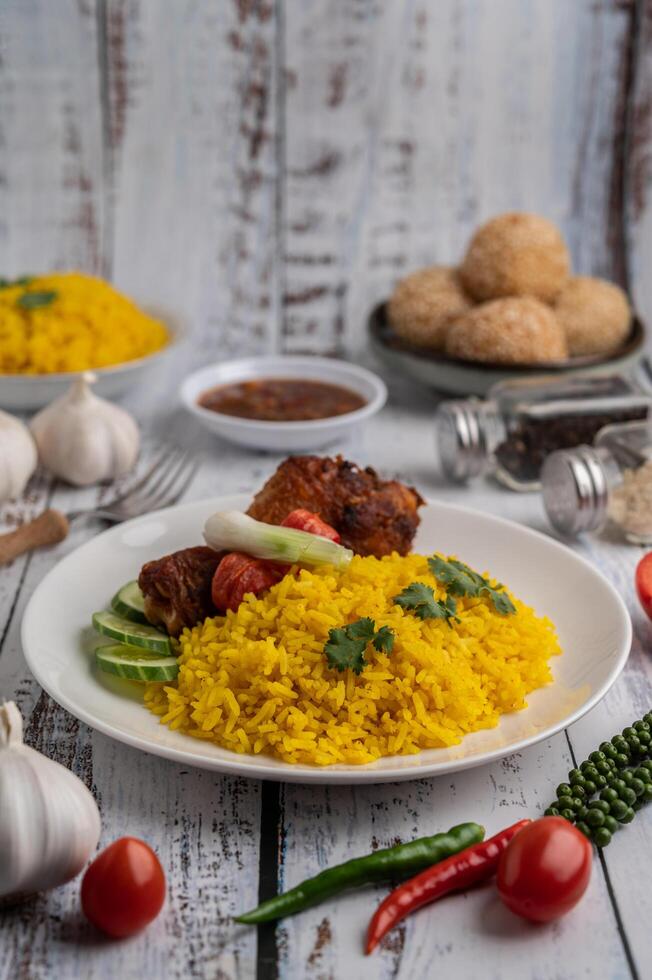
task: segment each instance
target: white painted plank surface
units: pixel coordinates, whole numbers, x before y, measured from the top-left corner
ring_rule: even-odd
[[[95,978],[151,976],[189,978],[215,976],[246,979],[254,974],[256,951],[255,933],[235,927],[231,919],[242,901],[253,906],[258,894],[258,832],[260,820],[260,784],[182,768],[137,752],[86,728],[48,698],[28,673],[20,646],[19,633],[23,610],[36,584],[58,559],[98,531],[98,524],[74,526],[70,537],[57,548],[28,558],[27,571],[0,656],[0,697],[15,697],[24,715],[29,743],[71,768],[90,786],[99,804],[102,820],[101,847],[126,834],[146,839],[158,853],[168,876],[168,898],[164,913],[147,933],[120,944],[104,942],[87,924],[79,909],[79,879],[47,896],[3,914],[3,941],[0,945],[0,976],[3,980],[21,976],[34,980],[47,980],[55,974],[68,978]],[[59,489],[51,502],[62,510],[85,507],[97,500],[98,492]],[[11,579],[19,585],[20,564],[0,570],[9,596]],[[198,476],[196,489],[201,497],[210,491]]]
[[[632,97],[629,107],[629,127],[626,160],[626,215],[631,272],[630,278],[635,305],[648,324],[652,321],[652,280],[649,271],[652,266],[652,151],[650,143],[652,138],[652,9],[649,3],[638,3],[639,25],[634,51],[634,72]]]
[[[100,270],[104,216],[102,188],[102,136],[95,8],[94,1],[57,0],[56,4],[43,0],[8,0],[0,5],[0,274],[4,276],[16,276],[58,268],[78,268],[95,273]]]
[[[540,212],[558,223],[567,237],[578,272],[622,277],[619,198],[622,143],[615,135],[616,122],[622,117],[632,6],[618,3],[523,3],[518,0],[447,0],[436,3],[342,4],[334,11],[316,3],[289,3],[286,17],[285,232],[285,328],[288,348],[331,349],[343,344],[358,350],[364,343],[366,318],[372,305],[387,296],[398,277],[427,263],[457,264],[476,224],[497,212],[518,209]]]
[[[76,882],[56,892],[30,912],[27,908],[3,921],[7,941],[0,948],[0,978],[20,976],[20,963],[30,964],[25,976],[115,977],[248,977],[256,975],[256,932],[231,926],[227,916],[256,902],[261,784],[223,779],[150,758],[91,733],[45,699],[38,702],[35,684],[27,679],[18,644],[17,629],[22,609],[37,580],[58,557],[95,530],[89,527],[51,553],[33,557],[0,663],[0,682],[3,692],[18,690],[27,712],[38,703],[39,730],[30,729],[36,742],[80,772],[98,792],[104,820],[103,843],[129,831],[146,838],[159,849],[170,878],[170,898],[165,914],[149,932],[125,944],[98,944],[78,917]],[[588,897],[574,914],[558,926],[536,931],[505,914],[490,887],[470,896],[453,898],[412,918],[374,957],[364,958],[360,952],[363,930],[384,889],[371,889],[327,904],[281,925],[276,935],[280,976],[285,978],[350,976],[416,978],[430,973],[476,978],[479,959],[486,968],[482,976],[538,978],[630,975],[602,869],[597,865]],[[286,786],[281,790],[283,844],[280,883],[286,887],[331,862],[470,818],[481,820],[490,832],[524,815],[538,815],[570,765],[566,738],[558,736],[505,762],[447,778],[398,785],[351,789]],[[341,447],[351,457],[414,480],[424,492],[507,515],[539,527],[543,523],[537,497],[511,494],[483,482],[464,492],[440,485],[430,458],[431,414],[426,397],[393,383],[392,405],[355,443]],[[651,833],[650,815],[644,810],[607,850],[607,866],[635,961],[642,977],[651,946],[645,925],[649,899],[639,866]],[[626,673],[607,701],[570,732],[580,756],[644,711],[649,670],[640,644]],[[254,488],[275,467],[278,458],[262,454],[245,455],[216,441],[205,442],[194,425],[177,418],[180,432],[212,451],[189,497]],[[638,549],[594,539],[584,549],[624,590],[632,610],[631,577]],[[649,640],[650,628],[636,615],[641,641]],[[34,952],[23,960],[25,940]]]
[[[533,929],[505,913],[492,888],[449,900],[408,920],[373,958],[365,958],[361,951],[363,934],[373,909],[387,890],[379,888],[328,903],[287,921],[279,930],[280,974],[284,977],[358,976],[415,978],[435,973],[463,978],[532,976],[538,978],[597,976],[628,977],[630,973],[603,872],[597,862],[587,899],[570,917],[547,929]],[[284,790],[283,887],[290,887],[311,872],[390,842],[436,832],[464,819],[478,819],[491,833],[524,816],[539,816],[572,765],[565,734],[501,762],[441,779],[355,790],[288,786]],[[537,495],[509,493],[482,481],[463,491],[440,483],[426,448],[431,446],[431,418],[424,395],[408,394],[402,384],[392,387],[393,408],[370,436],[362,459],[415,481],[422,493],[512,518],[540,530],[546,527]],[[605,703],[619,703],[617,717],[608,717],[600,706],[569,731],[580,761],[601,742],[652,707],[652,689],[640,678],[641,664],[637,657]],[[642,977],[650,940],[643,937],[645,914],[634,929],[636,904],[648,907],[645,881],[635,887],[644,839],[630,849],[627,828],[606,852],[608,871],[618,899],[629,907],[624,926]],[[600,539],[576,546],[621,588],[641,627],[631,584],[639,549]],[[644,837],[652,831],[649,813],[640,814],[638,830]]]
[[[476,978],[482,961],[482,978],[529,976],[522,959],[526,956],[537,978],[576,976],[602,962],[606,976],[617,976],[622,965],[622,953],[604,881],[599,873],[594,876],[590,892],[575,913],[553,928],[537,930],[517,920],[503,908],[493,886],[446,900],[411,917],[389,935],[370,958],[363,955],[364,934],[372,913],[387,892],[387,887],[377,887],[333,901],[286,922],[280,929],[281,977],[307,977],[355,975],[361,977],[415,977],[434,975]],[[350,789],[335,787],[307,792],[285,787],[285,888],[312,872],[380,846],[438,832],[468,818],[486,825],[487,836],[526,816],[534,816],[547,804],[556,784],[554,771],[570,767],[565,736],[560,736],[492,766],[414,784]],[[571,945],[575,951],[570,971],[568,957]]]
[[[163,10],[154,0],[7,1],[0,10],[0,275],[65,265],[114,272],[118,286],[184,314],[201,340],[160,373],[156,382],[127,399],[152,434],[210,454],[190,497],[255,489],[274,468],[278,457],[243,453],[205,435],[173,405],[179,376],[206,357],[251,350],[360,348],[368,309],[403,272],[424,262],[456,260],[475,221],[506,207],[538,209],[562,223],[580,270],[621,275],[618,131],[633,14],[640,12],[629,206],[636,303],[652,316],[647,273],[651,231],[649,192],[650,17],[646,4],[623,1],[523,4],[516,0],[338,4],[229,2],[215,5],[184,0]],[[0,627],[9,627],[0,656],[0,694],[17,697],[29,719],[30,740],[80,773],[98,794],[104,818],[103,844],[128,831],[153,842],[170,874],[170,897],[164,914],[149,932],[124,944],[101,943],[79,918],[77,882],[0,921],[0,978],[243,978],[275,975],[257,960],[256,933],[231,925],[229,915],[256,902],[262,785],[212,776],[141,755],[88,730],[40,694],[23,663],[18,634],[21,613],[34,587],[56,560],[98,529],[86,526],[55,550],[0,570]],[[652,819],[645,810],[610,846],[583,905],[561,925],[536,932],[503,913],[491,888],[415,915],[373,959],[360,956],[361,935],[381,888],[329,903],[281,926],[276,936],[279,973],[285,978],[429,976],[524,978],[630,977],[626,946],[639,976],[645,977],[652,954],[647,867]],[[484,819],[490,831],[524,813],[536,815],[569,766],[568,743],[560,736],[507,762],[449,779],[364,789],[283,789],[281,883],[288,886],[327,863],[470,817]],[[430,457],[433,398],[390,379],[391,407],[343,450],[352,458],[413,481],[425,492],[545,527],[537,498],[513,495],[481,483],[463,494],[439,483]],[[578,758],[651,706],[650,627],[636,607],[631,578],[639,551],[603,537],[579,546],[619,587],[635,617],[636,639],[629,667],[608,698],[569,733]],[[4,508],[9,521],[44,505],[48,484],[36,482],[26,508]],[[61,507],[82,495],[56,490]]]
[[[103,271],[130,293],[181,313],[214,354],[278,349],[324,351],[363,346],[365,319],[372,303],[387,295],[397,277],[424,262],[457,262],[474,226],[490,214],[513,207],[540,211],[561,223],[579,271],[623,277],[621,177],[627,169],[634,258],[644,269],[647,241],[649,16],[644,17],[636,45],[628,45],[635,24],[634,1],[524,4],[517,0],[380,3],[227,2],[215,5],[184,0],[165,8],[151,0],[9,1],[0,10],[0,197],[0,239],[3,275],[60,265]],[[633,54],[637,62],[631,165],[624,165],[625,97]]]
[[[277,347],[278,293],[276,134],[276,68],[275,23],[266,3],[198,4],[189,0],[166,6],[148,0],[107,0],[107,40],[110,190],[113,207],[110,269],[117,285],[143,301],[156,303],[183,316],[206,355],[271,351]]]

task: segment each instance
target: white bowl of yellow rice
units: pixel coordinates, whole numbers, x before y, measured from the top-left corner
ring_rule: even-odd
[[[118,398],[138,386],[181,339],[181,324],[169,314],[151,307],[142,308],[101,279],[76,273],[54,273],[46,276],[28,277],[12,281],[0,280],[0,407],[10,410],[23,411],[41,408],[63,393],[80,372],[92,370],[96,375],[95,393],[111,399]]]

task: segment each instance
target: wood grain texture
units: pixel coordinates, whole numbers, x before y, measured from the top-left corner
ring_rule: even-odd
[[[91,731],[50,700],[28,674],[20,648],[19,631],[24,606],[38,581],[62,556],[98,531],[98,524],[73,525],[69,538],[56,550],[35,553],[24,561],[0,570],[0,587],[8,600],[13,588],[19,599],[13,609],[8,602],[6,634],[0,657],[0,697],[15,698],[26,719],[26,739],[35,747],[75,771],[94,792],[102,815],[101,847],[126,833],[147,839],[161,856],[168,878],[168,897],[164,913],[147,934],[119,945],[103,941],[80,916],[78,881],[4,914],[0,950],[0,978],[26,980],[47,980],[54,975],[83,978],[136,977],[144,974],[157,977],[212,977],[249,978],[255,970],[256,935],[233,924],[230,918],[242,904],[255,905],[258,880],[257,866],[260,784],[181,768],[142,755]],[[93,505],[103,495],[96,490],[78,491],[60,488],[53,495],[52,504],[63,510]],[[202,497],[209,489],[198,478],[196,488]]]
[[[95,273],[100,270],[102,234],[104,217],[101,180],[102,134],[99,112],[100,78],[98,67],[95,7],[93,0],[59,0],[55,5],[45,0],[9,0],[0,6],[0,252],[3,277],[60,268],[78,268]]]
[[[179,375],[211,356],[274,350],[360,350],[368,308],[403,274],[422,263],[457,261],[475,223],[509,207],[538,210],[561,223],[579,270],[626,279],[630,259],[633,295],[644,316],[652,319],[650,165],[652,86],[652,11],[647,0],[550,0],[538,4],[507,0],[343,0],[333,5],[301,0],[182,0],[165,6],[152,0],[8,0],[0,5],[0,275],[70,265],[114,276],[119,287],[185,315],[197,340],[128,401],[151,437],[193,447],[207,455],[189,498],[254,489],[276,467],[278,456],[242,452],[211,438],[173,404]],[[18,637],[22,613],[34,588],[56,561],[99,530],[80,524],[57,549],[24,557],[0,571],[0,696],[15,697],[27,719],[27,740],[81,775],[102,806],[102,845],[129,832],[155,845],[170,876],[166,911],[148,932],[124,944],[104,943],[79,915],[78,881],[3,916],[0,926],[0,980],[171,978],[419,978],[432,975],[535,980],[645,977],[649,972],[651,899],[646,883],[652,819],[645,811],[613,842],[595,871],[587,898],[572,916],[549,929],[534,931],[505,914],[490,888],[450,900],[407,921],[371,959],[360,955],[362,933],[382,888],[348,896],[260,933],[232,925],[231,914],[255,903],[260,890],[290,885],[327,864],[467,818],[484,820],[489,831],[523,814],[538,815],[571,764],[652,705],[651,626],[638,610],[631,579],[640,551],[607,534],[576,546],[616,584],[634,617],[635,641],[626,671],[605,700],[568,732],[503,762],[449,778],[366,788],[274,787],[192,771],[138,753],[89,730],[46,697],[27,672]],[[438,481],[430,455],[434,398],[390,377],[390,407],[342,449],[349,457],[414,482],[425,494],[464,503],[546,530],[539,500],[480,483],[463,493]],[[76,509],[108,492],[64,490],[38,475],[21,504],[1,508],[8,530],[50,505]]]
[[[112,206],[111,266],[116,284],[136,296],[172,310],[186,318],[202,355],[272,350],[277,346],[278,282],[276,171],[276,37],[271,5],[261,2],[198,3],[188,0],[169,6],[142,0],[107,0],[105,20],[108,117],[108,190]]]
[[[527,976],[549,978],[591,975],[622,977],[644,976],[650,941],[643,938],[645,915],[639,920],[634,909],[639,899],[647,909],[646,884],[635,885],[637,862],[652,826],[646,817],[636,828],[640,836],[632,853],[624,831],[607,850],[604,868],[598,862],[587,897],[577,911],[548,930],[534,930],[506,914],[490,887],[419,913],[389,936],[375,959],[362,956],[362,942],[368,918],[386,891],[381,887],[318,907],[279,925],[278,933],[280,977],[338,978],[343,975],[410,978],[437,974],[462,978]],[[634,615],[637,638],[627,671],[604,702],[564,734],[493,765],[447,777],[415,783],[352,789],[286,786],[283,792],[283,856],[279,882],[284,888],[336,861],[454,824],[462,818],[477,819],[491,832],[525,815],[538,816],[554,797],[554,790],[574,764],[571,749],[578,763],[602,742],[652,706],[648,660],[636,652],[650,628],[638,611],[633,589],[633,572],[641,550],[622,545],[613,534],[577,543],[576,550],[604,571],[620,591]],[[366,448],[375,464],[384,456],[386,469],[408,476],[430,497],[480,508],[547,531],[538,497],[527,494],[510,494],[482,481],[463,492],[440,481],[426,458],[419,462],[419,446],[426,445],[430,434],[430,412],[423,396],[407,394],[402,384],[392,386],[392,408]],[[618,913],[624,923],[622,933],[609,892],[615,893]]]
[[[634,303],[648,324],[652,321],[652,284],[647,272],[652,262],[652,20],[652,5],[646,0],[637,3],[636,36],[632,53],[633,63],[632,95],[628,110],[628,131],[627,135],[625,183],[626,191],[626,224],[628,235],[628,250],[631,268],[631,286]]]
[[[56,3],[3,4],[0,76],[0,144],[10,149],[0,159],[0,236],[3,270],[9,274],[56,265],[102,271],[135,296],[182,313],[210,353],[285,350],[335,351],[363,346],[368,308],[389,292],[398,276],[426,262],[457,262],[474,225],[493,213],[513,207],[540,211],[559,222],[570,243],[577,269],[627,280],[627,239],[640,269],[647,249],[645,192],[649,143],[649,4],[644,0],[583,0],[526,5],[516,0],[446,0],[400,4],[348,0],[332,5],[286,0],[230,0],[218,5],[182,0],[166,9],[151,0],[60,0]],[[622,230],[625,211],[634,216],[629,237]]]
[[[170,892],[164,916],[146,933],[125,944],[106,944],[97,938],[78,915],[78,883],[74,882],[3,918],[0,948],[0,979],[45,980],[53,975],[108,980],[114,976],[172,978],[326,977],[413,978],[436,974],[476,979],[480,960],[484,978],[643,977],[651,951],[647,926],[650,900],[640,862],[650,845],[651,817],[645,810],[608,848],[605,867],[597,866],[587,898],[572,916],[552,928],[534,931],[506,914],[490,888],[448,901],[407,921],[372,958],[362,957],[361,942],[365,924],[385,889],[375,887],[326,904],[279,925],[258,947],[256,931],[234,926],[229,917],[258,898],[260,823],[280,844],[280,864],[270,874],[284,888],[330,863],[470,818],[485,822],[488,832],[522,816],[539,814],[572,764],[571,746],[577,759],[651,706],[650,665],[645,651],[652,634],[635,605],[631,574],[640,552],[609,535],[580,543],[577,549],[606,572],[633,611],[637,638],[627,670],[607,699],[569,732],[570,746],[563,734],[500,763],[440,779],[373,787],[272,787],[279,795],[279,814],[261,814],[261,805],[269,806],[270,794],[261,784],[192,771],[141,754],[89,730],[51,702],[28,676],[20,649],[18,630],[24,606],[38,581],[56,561],[99,529],[74,525],[69,539],[52,551],[33,555],[26,566],[0,569],[3,617],[17,594],[0,660],[0,692],[17,698],[26,717],[28,740],[81,775],[99,798],[103,821],[102,845],[127,832],[147,838],[160,852],[169,876]],[[392,380],[391,406],[351,443],[337,447],[351,457],[414,481],[425,494],[474,506],[544,529],[545,525],[537,496],[511,494],[483,481],[464,492],[441,483],[423,446],[430,445],[432,409],[423,393]],[[244,453],[215,441],[205,442],[199,430],[178,416],[162,414],[169,433],[174,419],[185,443],[210,451],[188,497],[197,499],[218,492],[248,491],[259,484],[277,464],[277,456]],[[56,490],[52,503],[63,510],[96,500],[95,491]],[[274,959],[260,961],[261,948]]]
[[[632,3],[522,3],[518,0],[448,0],[438,3],[341,4],[334,11],[319,4],[289,4],[286,15],[285,220],[285,329],[288,348],[361,347],[369,307],[388,294],[398,277],[427,262],[457,263],[476,223],[501,210],[537,210],[559,223],[568,240],[577,270],[624,280],[622,241],[622,127],[630,78]]]

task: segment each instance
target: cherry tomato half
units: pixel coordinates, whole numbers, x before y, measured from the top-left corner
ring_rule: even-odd
[[[652,551],[641,559],[636,568],[635,579],[636,588],[641,605],[649,618],[652,619]]]
[[[593,859],[592,846],[586,837],[564,818],[551,816],[534,821],[517,834],[502,854],[498,868],[497,883],[500,896],[509,909],[521,917],[537,922],[547,922],[563,916],[578,903],[588,886]]]
[[[125,837],[117,840],[98,855],[85,872],[81,888],[81,900],[84,913],[91,923],[112,937],[120,938],[129,936],[141,930],[157,916],[164,902],[166,889],[164,872],[155,853],[144,841],[131,837]]]

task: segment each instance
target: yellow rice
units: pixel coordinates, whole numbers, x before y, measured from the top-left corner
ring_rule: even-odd
[[[0,373],[42,374],[85,370],[118,364],[151,354],[169,343],[169,334],[163,324],[145,313],[132,301],[101,279],[79,273],[68,272],[30,278],[26,283],[0,287]],[[56,296],[45,305],[27,309],[21,306],[21,298],[30,294],[55,292]]]
[[[550,682],[549,658],[560,651],[553,624],[513,597],[518,612],[507,616],[497,613],[487,598],[458,598],[458,622],[449,627],[443,620],[422,620],[391,602],[394,596],[415,580],[431,585],[440,599],[446,594],[429,572],[426,557],[393,555],[382,559],[355,557],[347,569],[336,573],[331,566],[309,571],[296,569],[260,598],[248,595],[236,612],[207,620],[181,635],[180,673],[174,685],[151,684],[146,687],[145,704],[172,728],[238,752],[270,754],[290,763],[322,765],[368,763],[380,757],[457,744],[470,731],[496,726],[502,713],[524,709],[528,693]],[[367,668],[359,675],[330,668],[323,651],[330,630],[367,616],[395,631],[395,643],[391,656],[378,653],[370,646],[366,652]]]

